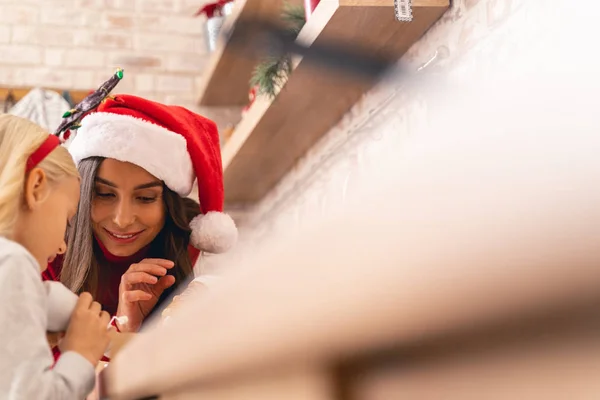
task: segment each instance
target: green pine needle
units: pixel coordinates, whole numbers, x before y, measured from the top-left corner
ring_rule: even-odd
[[[265,95],[271,98],[275,97],[277,93],[283,86],[292,70],[292,63],[291,56],[287,55],[278,58],[269,58],[264,60],[255,67],[250,83],[252,87],[258,86],[258,94]],[[283,9],[282,18],[286,23],[288,29],[297,35],[301,30],[305,23],[305,14],[303,6],[293,5],[286,2]]]
[[[303,27],[306,22],[305,14],[305,10],[303,5],[296,5],[285,2],[282,16],[283,20],[287,23],[289,30],[297,34],[301,31]]]
[[[258,86],[258,90],[259,94],[266,95],[271,98],[275,97],[279,89],[284,85],[287,78],[291,71],[291,59],[288,57],[284,57],[279,59],[275,58],[266,59],[256,66],[252,77],[250,83],[253,86]]]

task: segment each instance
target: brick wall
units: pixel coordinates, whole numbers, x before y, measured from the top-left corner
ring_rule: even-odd
[[[37,86],[70,89],[91,89],[106,79],[118,67],[124,67],[126,76],[117,91],[140,95],[163,102],[182,105],[198,110],[195,105],[198,94],[198,81],[208,57],[203,32],[203,20],[192,15],[206,0],[0,0],[0,86]],[[216,119],[224,120],[218,116],[210,115]]]

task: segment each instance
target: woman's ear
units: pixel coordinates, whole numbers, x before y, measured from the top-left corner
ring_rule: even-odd
[[[25,205],[28,209],[32,210],[36,208],[46,199],[48,192],[48,180],[44,171],[40,168],[34,168],[26,177],[24,191],[24,195]]]

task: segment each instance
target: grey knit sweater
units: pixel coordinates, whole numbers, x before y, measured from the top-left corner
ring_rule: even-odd
[[[0,347],[0,399],[20,400],[25,399],[84,399],[93,389],[95,378],[94,366],[82,356],[74,352],[64,352],[53,368],[54,360],[46,338],[48,322],[48,293],[41,279],[38,263],[26,249],[13,241],[0,237]]]

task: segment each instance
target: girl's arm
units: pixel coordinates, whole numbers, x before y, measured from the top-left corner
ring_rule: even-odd
[[[95,377],[93,365],[80,354],[73,352],[65,352],[53,367],[53,358],[46,337],[46,325],[47,321],[45,301],[46,292],[40,278],[37,263],[29,254],[16,254],[0,257],[0,306],[4,308],[0,315],[0,340],[4,345],[0,359],[0,393],[5,393],[8,398],[21,399],[49,399],[84,398],[93,389]]]

